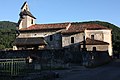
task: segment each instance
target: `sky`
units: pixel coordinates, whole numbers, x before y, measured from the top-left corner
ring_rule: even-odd
[[[36,18],[36,23],[39,24],[53,23],[70,22],[76,22],[93,21],[102,21],[109,22],[118,26],[120,26],[120,0],[1,0],[0,5],[0,21],[7,21],[18,22],[20,10],[24,2],[27,1],[28,4],[31,12],[37,19]]]

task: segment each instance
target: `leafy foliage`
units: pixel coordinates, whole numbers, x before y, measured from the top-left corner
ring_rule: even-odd
[[[16,23],[7,21],[0,21],[0,49],[11,48],[12,46],[12,42],[14,41],[16,33]]]

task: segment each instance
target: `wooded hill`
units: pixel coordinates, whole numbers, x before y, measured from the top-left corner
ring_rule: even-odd
[[[14,40],[16,36],[15,37],[16,31],[16,23],[7,21],[0,21],[0,49],[11,48],[12,48],[12,43]],[[114,52],[117,53],[119,52],[120,54],[120,28],[117,26],[113,24],[107,22],[97,21],[91,21],[87,22],[80,22],[80,24],[84,23],[88,23],[89,24],[94,23],[99,24],[112,29],[113,38],[113,42]]]
[[[12,48],[12,42],[14,41],[16,32],[16,23],[7,21],[0,21],[0,49],[11,48]]]

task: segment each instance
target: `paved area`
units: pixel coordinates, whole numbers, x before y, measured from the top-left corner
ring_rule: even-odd
[[[55,79],[58,80],[120,80],[120,60],[116,60],[106,65],[96,68],[90,69],[91,68],[86,68],[82,66],[76,66],[72,67],[72,69],[71,70],[67,70],[59,71],[57,72],[60,73],[60,78]]]

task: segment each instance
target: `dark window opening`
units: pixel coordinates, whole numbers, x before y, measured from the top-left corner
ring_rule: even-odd
[[[33,24],[33,19],[31,19],[31,24]]]
[[[74,37],[71,37],[71,43],[74,43]]]
[[[96,47],[93,47],[93,51],[96,51]]]
[[[35,37],[37,34],[34,34]]]
[[[52,41],[53,40],[53,36],[51,34],[50,36],[50,41]]]
[[[91,39],[94,40],[94,35],[91,35]]]

